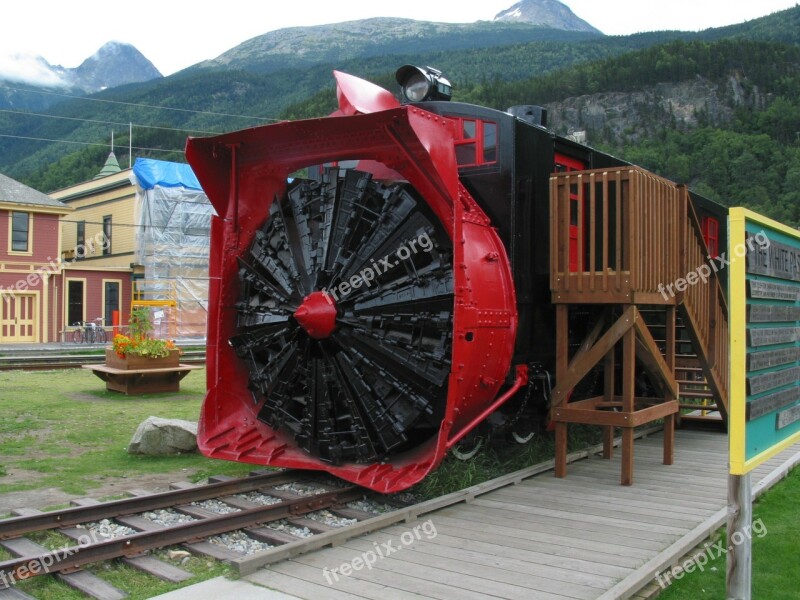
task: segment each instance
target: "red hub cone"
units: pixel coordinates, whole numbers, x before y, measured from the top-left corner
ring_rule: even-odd
[[[335,331],[337,310],[332,298],[326,292],[316,291],[305,297],[302,304],[294,313],[294,318],[312,339],[320,340],[328,338]]]

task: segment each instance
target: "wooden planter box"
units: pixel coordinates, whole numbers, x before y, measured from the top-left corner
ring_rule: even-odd
[[[170,356],[155,358],[132,355],[127,355],[122,359],[114,352],[112,348],[105,348],[106,357],[105,362],[106,366],[117,369],[127,370],[159,369],[176,367],[179,365],[180,351],[177,349],[170,351]]]
[[[180,350],[172,350],[169,356],[161,358],[149,358],[137,356],[128,356],[121,358],[110,348],[106,348],[106,363],[102,365],[83,365],[83,368],[90,369],[98,377],[106,382],[106,389],[130,395],[153,393],[178,392],[180,381],[191,371],[202,367],[179,364]]]

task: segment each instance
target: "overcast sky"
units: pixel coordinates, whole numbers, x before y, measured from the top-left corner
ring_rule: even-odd
[[[278,28],[338,22],[380,16],[391,16],[431,21],[468,22],[491,19],[499,12],[513,5],[515,0],[479,0],[475,2],[460,0],[404,0],[395,3],[370,0],[310,0],[276,1],[230,0],[212,3],[180,0],[140,0],[128,3],[103,0],[22,0],[5,6],[0,33],[0,73],[31,72],[31,61],[10,60],[11,55],[43,56],[50,64],[75,67],[110,40],[133,44],[165,75],[214,57],[248,39]],[[794,6],[797,0],[661,0],[657,2],[638,0],[563,0],[578,16],[608,35],[671,29],[694,31],[742,22]]]

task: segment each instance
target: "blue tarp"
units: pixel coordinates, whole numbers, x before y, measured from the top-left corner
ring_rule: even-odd
[[[146,190],[152,189],[157,186],[164,187],[182,187],[195,190],[202,191],[201,185],[188,164],[163,161],[145,158],[137,158],[133,167],[133,172],[138,182],[139,186]]]

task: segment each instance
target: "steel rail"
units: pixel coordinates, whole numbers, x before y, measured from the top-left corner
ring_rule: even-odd
[[[81,506],[27,516],[13,517],[0,521],[0,540],[17,537],[28,533],[55,528],[61,528],[98,520],[147,511],[229,495],[257,490],[266,486],[298,481],[304,477],[304,472],[295,470],[284,470],[271,473],[193,487],[122,499],[94,505]]]
[[[104,359],[103,355],[93,354],[49,355],[45,354],[40,356],[0,356],[0,370],[37,370],[75,368],[84,364],[101,363]],[[205,362],[206,356],[204,351],[186,351],[181,356],[181,363],[198,364]]]
[[[187,542],[199,541],[211,536],[257,525],[262,523],[304,514],[359,499],[364,495],[364,490],[355,485],[341,489],[261,507],[253,508],[202,519],[153,531],[146,531],[93,544],[66,547],[38,555],[20,557],[0,562],[0,581],[20,581],[39,575],[62,572],[70,572],[90,563],[139,554],[146,551]]]

